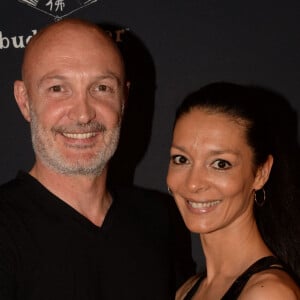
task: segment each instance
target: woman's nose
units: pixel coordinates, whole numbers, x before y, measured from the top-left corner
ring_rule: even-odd
[[[186,182],[187,187],[190,192],[197,192],[201,190],[206,190],[208,186],[208,175],[205,169],[206,168],[199,168],[193,167],[190,171],[187,177]]]

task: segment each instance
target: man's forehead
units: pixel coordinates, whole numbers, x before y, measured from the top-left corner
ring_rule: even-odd
[[[64,56],[79,60],[86,55],[88,59],[94,56],[94,57],[99,58],[105,56],[108,61],[114,61],[114,67],[118,66],[122,69],[121,73],[125,73],[123,58],[116,44],[106,32],[96,25],[75,20],[63,21],[55,23],[39,31],[31,40],[25,50],[22,71],[23,79],[30,68],[34,65],[45,60],[50,64],[49,60],[59,59]]]
[[[70,43],[68,44],[85,43],[89,42],[94,43],[99,43],[99,47],[101,44],[106,45],[113,45],[106,34],[94,28],[89,28],[85,26],[77,26],[68,24],[64,24],[60,26],[54,26],[45,30],[33,37],[27,47],[27,52],[35,48],[43,47],[58,46],[59,44]]]

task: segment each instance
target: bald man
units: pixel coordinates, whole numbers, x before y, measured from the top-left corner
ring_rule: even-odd
[[[156,193],[139,189],[108,189],[106,183],[108,162],[114,153],[118,144],[121,121],[129,87],[126,77],[122,57],[117,47],[107,34],[94,24],[74,19],[65,19],[41,30],[32,38],[25,51],[22,69],[22,79],[14,83],[14,95],[23,117],[30,123],[35,162],[29,172],[20,171],[15,179],[0,187],[0,299],[28,299],[33,300],[62,299],[66,300],[113,299],[164,300],[173,298],[176,287],[192,274],[191,254],[177,249],[190,249],[184,245],[188,240],[181,226],[181,220],[176,218],[170,202],[162,200]]]

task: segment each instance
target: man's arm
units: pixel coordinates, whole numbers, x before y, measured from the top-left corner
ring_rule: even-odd
[[[14,272],[15,272],[15,256],[11,241],[4,227],[0,221],[0,300],[11,300],[16,299],[16,280]]]

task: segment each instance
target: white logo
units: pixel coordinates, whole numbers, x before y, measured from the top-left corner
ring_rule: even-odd
[[[5,50],[9,48],[21,49],[25,47],[28,43],[32,37],[34,35],[37,33],[37,29],[32,29],[29,33],[28,35],[20,35],[8,36],[0,30],[0,50]],[[126,35],[130,30],[129,28],[121,28],[117,29],[111,30],[106,30],[107,34],[108,34],[118,43],[122,43]]]
[[[44,0],[18,0],[18,1],[42,12],[53,17],[54,17],[55,21],[57,21],[65,17],[82,8],[90,5],[98,1],[99,0]]]

